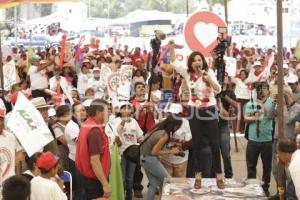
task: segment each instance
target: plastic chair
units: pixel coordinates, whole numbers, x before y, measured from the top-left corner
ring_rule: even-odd
[[[70,172],[66,171],[64,171],[62,177],[61,177],[64,182],[69,182],[70,184],[70,200],[73,200],[73,195],[72,190],[73,192],[72,183],[73,180],[72,179],[72,174]]]

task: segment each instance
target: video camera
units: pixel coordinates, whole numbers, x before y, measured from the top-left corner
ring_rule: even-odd
[[[227,27],[218,27],[218,33],[222,36],[217,38],[218,42],[218,45],[214,48],[214,52],[218,55],[225,55],[225,53],[226,49],[230,46],[231,42],[231,37],[229,36],[228,35],[226,39],[224,38],[224,34],[227,33]]]
[[[224,38],[224,34],[227,33],[227,27],[218,27],[218,33],[222,34],[220,35],[222,36],[217,38],[217,39],[219,43],[218,44],[214,49],[213,52],[215,52],[216,56],[215,63],[215,67],[217,70],[217,79],[222,86],[222,90],[223,88],[223,86],[225,74],[225,69],[226,63],[225,65],[224,57],[226,49],[230,46],[231,41],[231,37]]]

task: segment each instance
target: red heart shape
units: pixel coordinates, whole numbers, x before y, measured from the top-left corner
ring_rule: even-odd
[[[218,27],[226,27],[226,23],[217,15],[211,12],[204,11],[193,14],[186,23],[184,31],[185,39],[187,44],[192,51],[198,51],[202,53],[205,57],[209,57],[212,51],[218,43],[217,39],[206,48],[203,45],[197,38],[194,31],[194,28],[197,23],[202,22],[207,24],[211,23],[216,25]],[[223,36],[226,37],[226,34]]]

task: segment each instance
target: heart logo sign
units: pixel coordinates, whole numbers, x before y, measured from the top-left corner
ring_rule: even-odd
[[[218,31],[218,27],[226,27],[226,25],[224,21],[217,15],[211,12],[204,11],[202,12],[198,12],[192,15],[187,21],[185,26],[184,33],[185,39],[188,46],[192,51],[200,51],[205,57],[209,57],[212,51],[217,44]]]
[[[210,23],[208,24],[201,22],[197,23],[196,23],[194,27],[194,33],[199,42],[206,48],[215,41],[218,36],[218,27],[214,24]]]

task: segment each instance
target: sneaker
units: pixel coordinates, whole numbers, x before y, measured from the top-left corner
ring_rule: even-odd
[[[134,197],[137,198],[143,198],[143,196],[142,191],[134,191]]]

